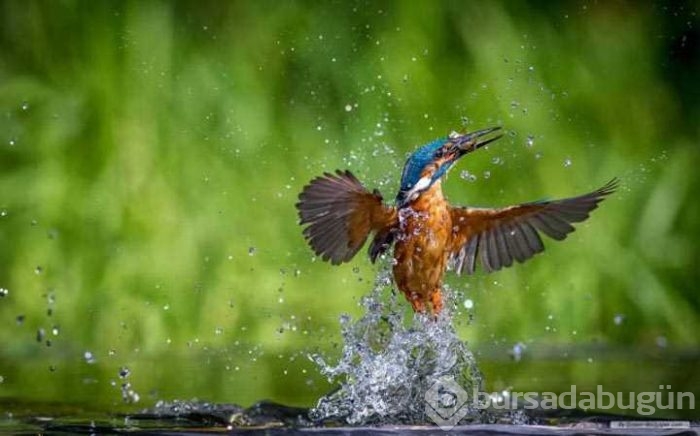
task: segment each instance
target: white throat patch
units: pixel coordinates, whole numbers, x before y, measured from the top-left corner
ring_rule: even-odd
[[[410,201],[414,200],[420,192],[430,186],[431,182],[431,177],[422,177],[406,194],[406,198]]]

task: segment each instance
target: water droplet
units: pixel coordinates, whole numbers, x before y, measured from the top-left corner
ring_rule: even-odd
[[[352,111],[353,107],[351,104],[346,104],[345,107],[345,111],[348,112]]]
[[[16,139],[13,138],[8,141],[9,146],[15,146],[16,144]]]
[[[566,158],[563,163],[564,165],[564,167],[570,167],[572,164],[572,160],[570,158]]]
[[[0,298],[4,298],[5,297],[9,294],[9,290],[5,288],[0,288]]]
[[[523,352],[524,352],[527,347],[526,345],[521,342],[517,342],[512,348],[511,352],[513,359],[517,362],[521,360]]]
[[[215,335],[219,335],[223,334],[224,330],[222,327],[216,327],[215,331]]]
[[[465,309],[470,310],[474,307],[474,303],[473,300],[469,299],[466,299],[463,304],[465,308]]]
[[[668,344],[667,338],[664,336],[658,336],[656,339],[656,345],[660,348],[666,348]]]
[[[503,159],[500,157],[496,156],[491,159],[491,162],[496,165],[502,165],[503,163]]]
[[[529,66],[528,69],[528,71],[533,72],[535,69],[535,67],[533,66]]]
[[[534,143],[534,136],[532,135],[528,135],[526,139],[526,146],[529,148],[533,147]]]
[[[537,152],[535,155],[535,159],[540,159],[542,157],[542,153],[541,152]]]
[[[256,251],[256,248],[251,246],[252,247],[249,247],[248,251],[248,255],[251,256],[255,255]]]
[[[29,107],[28,101],[27,103],[26,101],[22,103],[21,108],[24,111],[28,110],[30,106]]]
[[[55,325],[56,326],[53,326],[51,331],[54,336],[58,336],[60,332],[59,326]]]
[[[36,341],[39,342],[43,342],[45,335],[45,331],[43,328],[39,328],[37,331],[36,336]]]
[[[614,322],[616,325],[620,325],[624,322],[625,318],[625,315],[623,314],[616,314],[614,317]]]
[[[92,352],[90,351],[85,351],[83,355],[85,362],[89,364],[93,364],[96,363],[96,359]]]
[[[132,387],[130,382],[124,382],[121,386],[121,390],[122,398],[125,403],[136,403],[140,401],[140,396]]]
[[[587,362],[589,363],[593,363],[594,359],[592,357],[588,357]]]
[[[41,266],[37,266],[34,271],[36,275],[38,275],[42,274],[43,270],[43,267]]]
[[[16,323],[17,325],[21,325],[23,324],[25,319],[25,315],[18,315],[16,318]]]
[[[124,366],[119,369],[119,374],[118,372],[119,378],[124,379],[130,376],[130,372],[131,373],[128,367]]]
[[[491,172],[487,170],[483,172],[483,176],[485,180],[486,179],[490,178],[491,174]]]
[[[477,176],[468,172],[470,171],[464,170],[460,172],[460,178],[461,178],[470,182],[473,182],[477,180]]]

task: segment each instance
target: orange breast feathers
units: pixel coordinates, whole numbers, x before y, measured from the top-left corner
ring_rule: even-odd
[[[452,222],[448,206],[441,192],[440,182],[437,182],[426,192],[413,203],[399,212],[399,234],[396,241],[394,255],[395,259],[393,271],[398,288],[403,292],[416,311],[425,312],[427,302],[432,303],[434,313],[439,312],[442,305],[440,290],[448,256],[447,246],[451,236]]]

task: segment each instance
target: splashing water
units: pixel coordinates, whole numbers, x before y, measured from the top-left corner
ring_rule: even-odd
[[[367,424],[415,424],[431,422],[426,413],[426,393],[440,380],[452,378],[464,389],[469,397],[465,404],[468,409],[462,422],[474,421],[480,417],[480,410],[469,405],[476,404],[472,397],[482,389],[482,376],[467,345],[459,339],[452,325],[448,306],[437,319],[430,315],[416,314],[408,317],[404,316],[406,306],[391,288],[390,274],[388,269],[380,273],[370,294],[362,298],[365,314],[354,322],[349,315],[343,315],[340,320],[343,339],[342,355],[337,365],[329,365],[321,355],[310,356],[330,382],[340,382],[340,388],[321,398],[309,415],[314,421],[344,421],[352,425]]]

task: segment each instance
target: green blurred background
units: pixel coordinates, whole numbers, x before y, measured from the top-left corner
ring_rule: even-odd
[[[489,388],[557,390],[578,382],[579,390],[603,382],[635,392],[661,383],[699,393],[700,295],[697,290],[700,224],[699,188],[700,36],[697,2],[480,2],[288,1],[235,2],[1,1],[0,6],[0,289],[0,405],[5,408],[61,403],[106,410],[123,407],[118,370],[126,365],[142,406],[173,398],[249,404],[262,398],[308,406],[330,387],[305,356],[313,350],[337,355],[340,340],[338,318],[343,313],[360,315],[359,298],[369,291],[377,269],[363,255],[339,268],[315,260],[301,236],[293,203],[304,184],[320,172],[346,168],[393,200],[405,156],[417,146],[451,132],[503,125],[507,138],[459,163],[444,187],[453,203],[495,206],[586,192],[618,175],[623,187],[564,243],[548,243],[545,255],[495,274],[448,280],[475,306],[456,315],[459,331],[479,355]],[[512,360],[508,351],[519,342],[527,347],[521,361]]]

